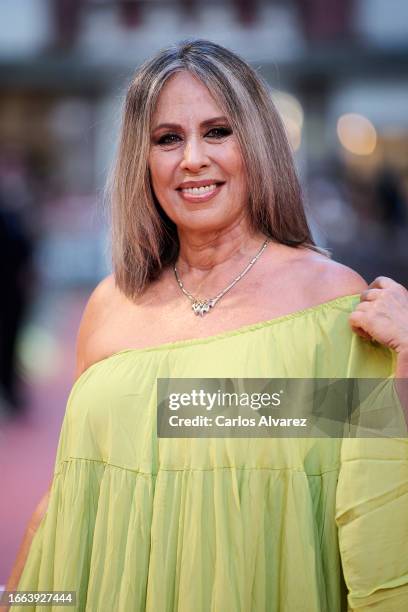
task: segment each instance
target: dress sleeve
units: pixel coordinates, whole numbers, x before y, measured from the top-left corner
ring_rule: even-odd
[[[400,437],[389,436],[344,438],[342,442],[339,476],[336,497],[336,520],[343,573],[348,590],[348,612],[408,612],[408,438],[402,432]],[[393,371],[396,361],[395,356],[388,355],[383,351],[382,356],[371,352],[375,366],[375,376],[382,374],[388,379],[382,387],[384,401],[391,398],[398,406],[398,398],[393,381]],[[353,376],[358,377],[358,361],[349,369]],[[363,376],[369,376],[369,361],[364,361]],[[379,367],[379,358],[384,359],[384,368]],[[376,398],[377,403],[381,398],[381,392]],[[373,408],[368,401],[365,407]],[[366,352],[366,358],[370,359],[370,354]],[[364,418],[364,407],[361,412]],[[355,350],[354,357],[359,352]],[[378,409],[378,403],[373,413]]]

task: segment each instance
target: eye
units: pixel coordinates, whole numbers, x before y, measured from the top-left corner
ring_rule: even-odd
[[[172,133],[166,133],[168,134],[164,134],[157,140],[157,144],[161,145],[165,145],[172,144],[178,141],[175,139],[179,139],[179,135]]]
[[[232,132],[231,128],[227,127],[213,127],[207,134],[207,136],[213,133],[213,137],[218,138],[223,138],[231,134]]]
[[[210,129],[205,135],[205,137],[209,137],[213,139],[221,139],[229,136],[232,132],[231,128],[223,126],[219,126]],[[164,146],[175,144],[181,139],[179,135],[175,133],[165,133],[158,138],[155,142],[159,145]]]

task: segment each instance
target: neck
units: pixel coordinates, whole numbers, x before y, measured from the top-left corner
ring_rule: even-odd
[[[180,246],[177,264],[177,268],[181,274],[208,272],[216,268],[221,269],[225,263],[228,268],[229,265],[251,256],[260,248],[266,236],[260,232],[251,233],[247,227],[243,227],[242,222],[231,227],[217,231],[193,234],[183,231],[179,231],[179,242]]]
[[[218,286],[222,288],[222,284],[231,280],[231,277],[240,272],[258,252],[266,238],[261,232],[251,233],[247,227],[238,222],[236,225],[216,232],[195,234],[179,231],[180,250],[176,266],[181,279],[192,290],[202,288],[204,281],[207,288]]]

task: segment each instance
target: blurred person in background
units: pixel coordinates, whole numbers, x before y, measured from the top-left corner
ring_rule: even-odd
[[[3,152],[0,156],[0,273],[2,281],[2,296],[0,302],[0,404],[5,415],[12,416],[19,413],[25,406],[24,387],[18,361],[18,345],[19,333],[23,325],[30,301],[33,279],[32,259],[34,248],[34,242],[27,225],[27,203],[30,197],[24,162],[17,153]]]
[[[348,609],[404,610],[408,604],[406,532],[407,499],[399,495],[408,466],[407,441],[375,440],[374,446],[335,439],[257,438],[253,440],[158,438],[156,426],[156,378],[213,378],[408,377],[408,291],[390,279],[379,277],[369,285],[354,271],[334,261],[314,243],[305,215],[300,187],[284,129],[265,82],[242,58],[220,45],[204,40],[192,40],[166,48],[139,67],[127,94],[118,153],[111,186],[113,272],[96,286],[84,311],[77,339],[77,376],[69,398],[58,447],[53,480],[30,523],[6,588],[10,590],[75,590],[78,610],[150,611],[339,612]],[[37,608],[15,605],[16,612]],[[378,495],[383,485],[388,495]]]
[[[405,199],[400,179],[394,170],[388,166],[383,166],[378,173],[375,182],[375,191],[377,203],[380,213],[379,218],[383,225],[385,237],[393,241],[397,240],[406,226],[407,218],[407,203]],[[404,241],[407,241],[405,236]]]

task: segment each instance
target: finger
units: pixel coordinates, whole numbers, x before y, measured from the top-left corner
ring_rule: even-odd
[[[380,295],[382,290],[380,289],[373,288],[371,289],[367,289],[362,292],[360,296],[360,303],[366,301],[373,301],[377,299]]]
[[[365,330],[367,326],[367,312],[364,310],[359,310],[358,306],[349,316],[349,323],[352,327],[359,328]],[[365,307],[364,303],[361,307]]]
[[[352,330],[358,335],[363,338],[367,340],[372,340],[372,337],[365,331],[361,328],[356,328],[352,327]]]
[[[368,340],[372,340],[372,336],[367,332],[365,331],[364,326],[364,312],[359,312],[355,310],[349,317],[349,323],[353,332],[354,332],[363,338]]]
[[[363,311],[359,310],[360,305],[358,305],[356,309],[349,315],[349,322],[353,325],[357,326],[361,326],[363,322],[363,315],[364,315]]]
[[[375,288],[382,289],[394,287],[398,284],[393,280],[388,277],[382,276],[378,276],[380,277],[375,278],[373,282],[369,285],[368,289]]]
[[[365,301],[358,303],[353,312],[359,312],[364,313],[369,312],[372,310],[372,306],[369,301]]]

